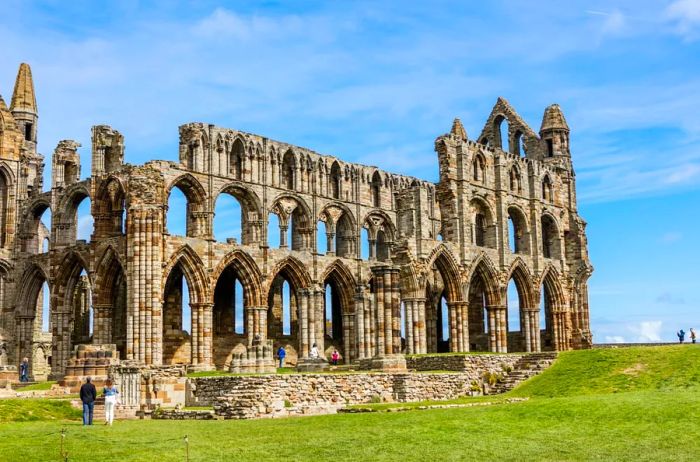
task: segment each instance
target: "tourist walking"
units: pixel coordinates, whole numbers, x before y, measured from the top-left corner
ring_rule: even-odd
[[[679,339],[679,343],[684,343],[685,336],[685,332],[683,329],[679,329],[681,330],[677,332],[677,335]]]
[[[335,366],[337,366],[339,358],[339,352],[334,347],[334,349],[331,356],[332,364]]]
[[[97,397],[97,392],[95,386],[91,382],[91,377],[87,377],[86,383],[81,386],[80,391],[80,398],[83,404],[83,425],[92,425],[93,423],[94,403]]]
[[[312,347],[310,351],[310,357],[313,359],[318,359],[319,357],[319,350],[316,343],[313,343]]]
[[[695,331],[694,328],[690,328],[690,338],[692,343],[695,344],[696,342],[697,336]]]
[[[115,409],[117,404],[118,398],[119,393],[116,386],[115,387],[111,379],[107,379],[105,383],[105,387],[103,389],[103,395],[105,399],[105,425],[112,425],[114,418]]]
[[[24,357],[21,362],[19,370],[20,374],[20,382],[27,382],[29,381],[28,376],[29,363],[27,357]]]
[[[279,368],[283,368],[286,355],[286,351],[284,347],[285,346],[280,346],[277,353],[279,361]]]

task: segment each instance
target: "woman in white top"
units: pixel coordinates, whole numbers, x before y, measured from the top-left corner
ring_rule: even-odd
[[[310,351],[310,356],[312,359],[316,359],[319,358],[319,351],[317,347],[316,343],[313,343],[312,347]]]
[[[105,387],[103,389],[103,395],[105,398],[105,425],[112,425],[114,417],[115,409],[118,399],[118,395],[119,393],[117,389],[113,384],[112,379],[107,379],[105,383]]]

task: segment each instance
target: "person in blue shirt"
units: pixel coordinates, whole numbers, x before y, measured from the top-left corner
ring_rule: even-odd
[[[105,387],[103,389],[103,395],[105,398],[105,425],[112,425],[114,417],[115,410],[117,403],[119,393],[116,387],[113,383],[111,379],[107,379],[105,383]]]
[[[279,368],[283,368],[284,366],[284,362],[286,355],[286,351],[284,347],[285,346],[280,346],[277,353],[279,360]]]

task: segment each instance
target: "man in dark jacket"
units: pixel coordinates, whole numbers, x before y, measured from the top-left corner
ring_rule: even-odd
[[[94,403],[97,397],[97,392],[95,386],[91,382],[91,377],[87,377],[86,383],[81,386],[80,391],[80,398],[83,404],[83,425],[93,425],[93,419]]]

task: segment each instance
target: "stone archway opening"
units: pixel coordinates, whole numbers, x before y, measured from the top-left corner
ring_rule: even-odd
[[[162,331],[163,345],[162,350],[163,364],[191,364],[192,360],[192,311],[190,306],[191,282],[187,280],[180,261],[172,269],[166,281],[164,292]]]

